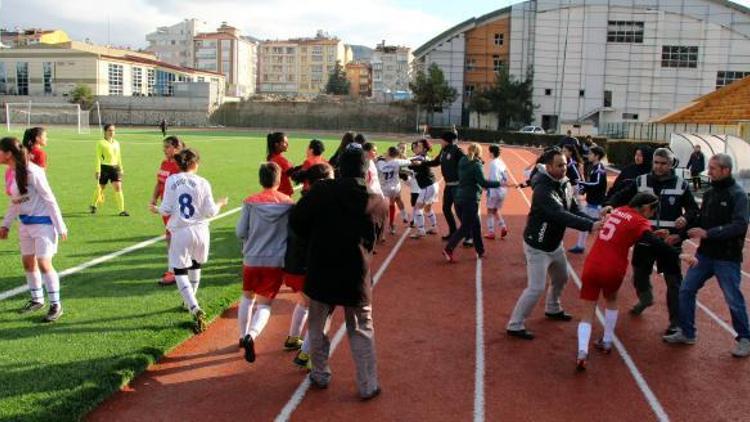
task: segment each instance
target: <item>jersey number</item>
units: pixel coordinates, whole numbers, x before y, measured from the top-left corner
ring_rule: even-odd
[[[192,217],[195,213],[195,209],[192,203],[193,199],[191,195],[185,193],[179,196],[178,200],[180,207],[180,213],[184,219],[188,219]]]
[[[618,224],[620,224],[622,220],[615,217],[609,216],[609,217],[604,224],[599,234],[599,239],[606,241],[610,240],[614,235]]]
[[[395,176],[395,172],[393,171],[385,171],[384,173],[383,171],[384,180],[390,180]]]

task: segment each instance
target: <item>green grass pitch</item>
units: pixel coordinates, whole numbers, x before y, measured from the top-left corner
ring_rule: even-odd
[[[159,243],[63,278],[62,297],[65,314],[57,323],[47,325],[40,322],[44,312],[21,316],[16,312],[29,297],[26,293],[0,301],[0,420],[77,420],[165,353],[192,335],[190,315],[181,309],[181,298],[174,287],[160,287],[155,283],[166,268],[165,243]],[[111,187],[106,190],[107,200],[95,216],[87,211],[94,189],[94,143],[100,134],[78,135],[49,129],[48,177],[69,228],[69,240],[61,243],[53,265],[61,271],[162,234],[164,229],[160,218],[146,209],[155,183],[155,174],[163,157],[160,131],[118,129],[116,137],[121,143],[125,170],[123,185],[129,218],[118,217]],[[230,200],[227,210],[238,207],[247,195],[258,190],[256,169],[265,156],[265,135],[257,132],[247,132],[186,130],[172,132],[200,152],[202,161],[199,173],[211,182],[215,197],[228,196]],[[212,242],[209,263],[205,268],[198,296],[204,309],[212,319],[233,303],[240,295],[241,260],[239,243],[233,234],[238,213],[211,223]],[[14,224],[9,240],[0,242],[0,293],[25,284]],[[287,155],[294,164],[301,164],[310,135],[290,133],[290,147]],[[319,137],[326,141],[326,158],[338,145],[337,137]],[[1,195],[0,214],[7,208],[7,197]],[[379,141],[381,150],[395,141]]]

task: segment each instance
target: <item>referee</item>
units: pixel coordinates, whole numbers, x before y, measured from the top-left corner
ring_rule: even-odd
[[[99,140],[96,145],[96,170],[95,177],[98,182],[90,207],[91,214],[95,214],[99,206],[104,200],[103,192],[107,184],[111,182],[114,189],[119,211],[119,216],[126,217],[130,215],[125,209],[122,188],[122,176],[124,172],[122,164],[121,152],[119,142],[114,138],[115,132],[115,126],[107,123],[104,127],[104,139]]]

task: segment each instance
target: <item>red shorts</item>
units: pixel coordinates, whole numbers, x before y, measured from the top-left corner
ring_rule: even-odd
[[[305,274],[303,275],[284,273],[284,284],[291,288],[295,292],[300,292],[303,290],[306,278]]]
[[[625,271],[618,272],[614,272],[610,269],[603,271],[596,269],[592,269],[584,267],[581,277],[582,285],[579,298],[590,301],[598,301],[600,294],[610,296],[618,291],[623,281]]]
[[[290,287],[295,292],[301,291],[301,288],[304,283],[304,276],[294,276],[292,280],[289,275],[285,274],[281,268],[269,267],[253,267],[243,266],[243,291],[252,291],[259,295],[272,299],[277,295],[283,283]]]

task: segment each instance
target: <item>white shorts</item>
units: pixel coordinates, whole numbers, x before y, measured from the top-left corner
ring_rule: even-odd
[[[172,231],[169,252],[169,267],[178,269],[191,268],[193,260],[201,264],[207,262],[210,244],[210,233],[208,225],[199,225],[182,228]]]
[[[56,230],[52,225],[46,224],[39,224],[29,225],[19,224],[19,235],[21,255],[33,255],[37,257],[52,258],[57,252],[58,238]]]
[[[423,204],[432,204],[438,202],[439,184],[436,182],[431,185],[421,189],[420,193],[416,202]]]
[[[503,204],[506,197],[506,193],[497,193],[493,191],[489,191],[487,196],[486,205],[487,209],[501,209]]]
[[[400,197],[401,191],[401,186],[400,184],[396,184],[391,186],[385,185],[382,186],[383,190],[383,195],[387,198],[396,198]]]

